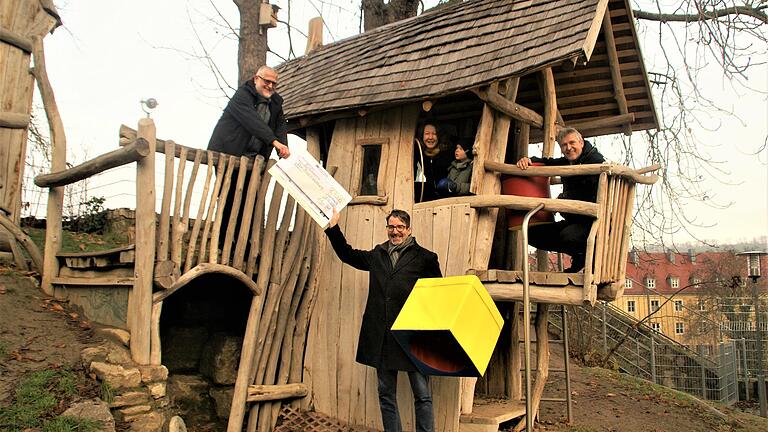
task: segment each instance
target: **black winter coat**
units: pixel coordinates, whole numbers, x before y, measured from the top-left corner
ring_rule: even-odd
[[[282,108],[283,98],[275,92],[269,101],[270,119],[267,124],[257,115],[256,106],[260,96],[257,92],[253,80],[249,78],[235,93],[225,108],[213,132],[208,145],[208,149],[237,156],[248,155],[254,156],[260,154],[267,160],[272,150],[272,143],[275,139],[283,144],[287,144],[287,127]]]
[[[583,175],[581,176],[568,176],[562,177],[563,191],[559,198],[585,201],[592,202],[596,202],[598,185],[599,185],[599,175]],[[572,165],[591,164],[597,164],[605,162],[603,155],[588,141],[584,141],[584,147],[580,156]],[[536,162],[540,162],[547,166],[558,166],[571,165],[571,163],[566,157],[550,158],[530,157],[531,161]],[[562,215],[566,220],[583,219],[585,216],[574,215],[563,213]]]
[[[368,251],[354,249],[348,244],[338,225],[324,230],[334,250],[341,261],[357,269],[369,272],[369,284],[367,301],[360,331],[356,358],[357,362],[379,369],[391,370],[416,371],[416,367],[394,338],[390,330],[418,278],[442,277],[436,254],[420,246],[415,242],[404,250],[393,269],[387,249],[387,241]]]
[[[426,179],[426,183],[414,182],[414,202],[420,202],[432,201],[439,198],[436,191],[436,183],[442,179],[446,178],[451,164],[454,159],[452,151],[441,150],[436,156],[431,157],[424,153],[424,174]],[[421,161],[419,149],[414,148],[414,177],[417,172],[417,166]],[[419,200],[422,186],[424,189],[423,200]]]

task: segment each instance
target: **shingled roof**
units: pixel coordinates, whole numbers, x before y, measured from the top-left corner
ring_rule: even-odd
[[[317,49],[309,54],[282,64],[279,68],[285,113],[289,119],[356,108],[434,98],[457,93],[502,79],[519,76],[575,58],[585,61],[591,56],[597,41],[608,0],[469,0],[428,12],[416,17],[388,25]],[[638,72],[642,79],[644,108],[652,113],[644,128],[655,127],[656,123],[643,65]],[[633,25],[630,19],[633,61],[641,63]],[[614,0],[615,5],[621,9],[624,16],[628,16],[625,0]],[[606,71],[610,85],[610,71]]]

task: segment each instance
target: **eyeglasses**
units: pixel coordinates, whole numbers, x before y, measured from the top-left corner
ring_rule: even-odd
[[[403,225],[387,225],[386,228],[389,231],[393,231],[398,230],[396,231],[402,232],[408,228],[407,226]]]
[[[272,86],[273,88],[277,88],[278,86],[278,82],[272,80],[266,79],[263,77],[259,75],[256,76],[259,78],[267,84]]]

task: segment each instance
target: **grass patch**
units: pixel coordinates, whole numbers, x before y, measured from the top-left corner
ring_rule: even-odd
[[[95,432],[99,430],[99,424],[95,421],[76,417],[64,416],[59,416],[45,423],[42,428],[42,432]]]
[[[0,341],[0,360],[4,360],[7,358],[8,354],[8,349],[6,344],[4,341]]]
[[[61,400],[77,394],[77,378],[71,371],[63,370],[44,370],[31,373],[26,376],[17,389],[13,403],[6,407],[0,407],[0,430],[9,432],[22,431],[29,428],[35,428],[45,425],[47,420],[53,415]],[[84,429],[51,429],[51,431],[80,430]]]
[[[109,383],[105,381],[101,381],[100,387],[100,391],[101,399],[110,404],[114,401],[114,393]]]
[[[61,252],[93,252],[105,250],[127,245],[128,243],[128,237],[122,233],[115,233],[111,232],[104,234],[84,233],[80,232],[62,231],[62,237]],[[42,250],[44,249],[45,235],[45,229],[37,228],[25,227],[24,230],[38,247]]]

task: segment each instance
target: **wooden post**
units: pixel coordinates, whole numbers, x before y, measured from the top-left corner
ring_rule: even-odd
[[[545,68],[541,73],[542,92],[544,95],[544,123],[543,146],[543,157],[553,157],[557,128],[556,123],[558,111],[557,107],[555,86],[552,68]]]
[[[149,143],[150,151],[150,156],[137,161],[136,192],[136,219],[135,280],[129,301],[128,313],[129,317],[131,338],[130,346],[132,358],[137,364],[150,364],[150,335],[151,325],[153,273],[155,257],[156,227],[155,204],[155,184],[154,180],[156,136],[156,129],[153,121],[147,117],[139,120],[138,135]]]
[[[307,44],[305,54],[309,53],[316,48],[323,45],[323,21],[322,17],[316,17],[309,20],[308,31]]]
[[[33,38],[35,65],[33,73],[37,81],[49,123],[52,147],[51,171],[59,171],[66,168],[66,138],[62,121],[59,114],[53,91],[47,76],[42,38],[37,36]],[[46,216],[46,237],[44,253],[43,271],[41,287],[46,294],[53,296],[54,292],[51,280],[58,275],[59,267],[56,255],[60,250],[61,241],[62,215],[64,192],[64,187],[50,188]]]
[[[610,10],[606,8],[602,25],[608,57],[614,92],[614,97],[618,105],[620,113],[624,115],[629,113],[626,99],[623,87],[623,82],[620,70],[620,63],[616,47],[610,16]],[[629,123],[624,123],[623,128],[624,134],[629,136],[633,133]]]

